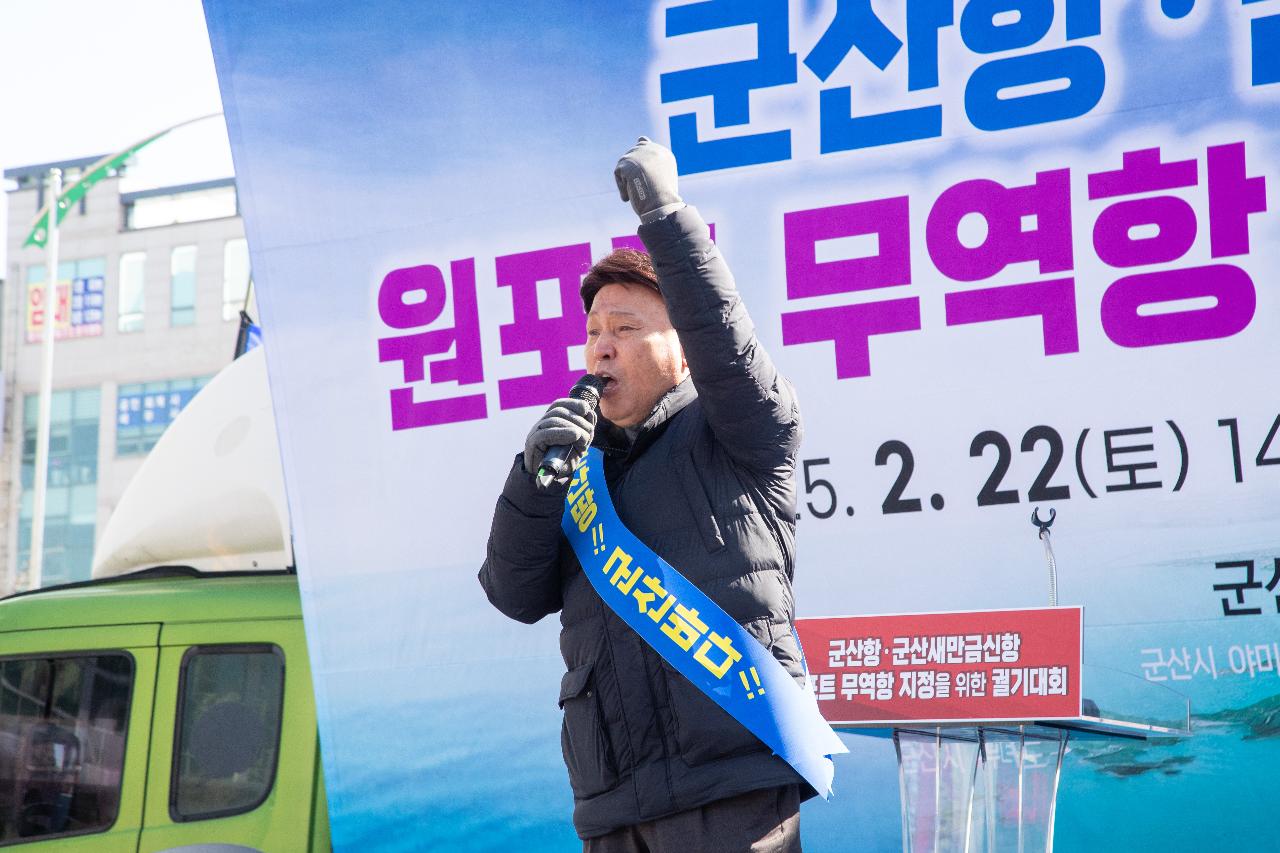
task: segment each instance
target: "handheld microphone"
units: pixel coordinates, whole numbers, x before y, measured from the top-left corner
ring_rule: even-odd
[[[572,445],[560,445],[549,448],[543,458],[536,475],[536,484],[541,491],[547,489],[554,481],[563,477],[570,472],[569,457],[573,450]],[[587,373],[575,384],[569,393],[569,397],[587,401],[593,411],[598,407],[601,393],[608,380]]]

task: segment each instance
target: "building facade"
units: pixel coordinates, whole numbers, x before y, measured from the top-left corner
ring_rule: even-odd
[[[100,181],[61,223],[45,539],[42,585],[88,579],[97,537],[130,480],[168,424],[207,380],[232,360],[240,313],[250,293],[249,260],[234,178],[122,194],[119,173]],[[34,218],[46,200],[48,169],[56,165],[64,170],[64,185],[70,185],[95,158],[7,170],[8,231],[0,347],[0,372],[4,376],[3,446],[0,452],[0,595],[28,588],[43,310],[46,253],[42,247],[22,247]]]

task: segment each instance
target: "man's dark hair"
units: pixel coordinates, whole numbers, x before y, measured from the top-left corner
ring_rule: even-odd
[[[590,312],[595,295],[608,284],[640,284],[659,291],[657,280],[649,254],[635,250],[623,248],[615,250],[594,264],[584,278],[580,287],[580,293],[585,311]]]

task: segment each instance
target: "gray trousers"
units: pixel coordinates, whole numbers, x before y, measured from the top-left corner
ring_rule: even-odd
[[[618,829],[606,835],[583,841],[583,853],[801,853],[799,829],[799,794],[797,784],[758,790],[650,821]]]

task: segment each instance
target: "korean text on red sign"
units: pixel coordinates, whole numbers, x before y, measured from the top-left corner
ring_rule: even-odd
[[[823,716],[832,723],[965,722],[1078,718],[1081,712],[1081,607],[801,619],[796,622],[810,669],[810,683]]]

